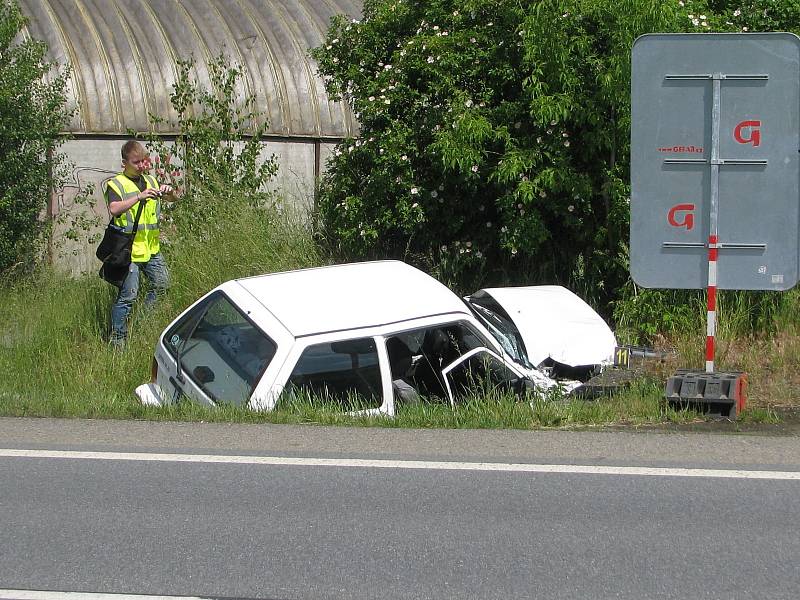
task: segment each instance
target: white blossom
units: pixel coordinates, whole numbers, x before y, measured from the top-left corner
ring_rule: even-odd
[[[740,9],[736,9],[733,13],[733,16],[737,17],[741,15],[741,11]]]
[[[411,194],[413,195],[417,195],[418,193],[418,188],[416,187],[412,187],[410,191]],[[415,205],[413,206],[416,206],[416,202]]]
[[[471,169],[473,173],[477,173],[478,171],[478,167],[477,165],[473,165],[471,168]]]

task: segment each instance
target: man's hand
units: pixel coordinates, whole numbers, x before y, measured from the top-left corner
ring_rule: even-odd
[[[172,187],[166,184],[162,184],[159,189],[159,196],[162,196],[166,201],[172,202],[176,200],[177,198]]]
[[[147,188],[137,194],[136,198],[140,201],[145,201],[151,198],[157,198],[162,196],[161,188],[157,189]],[[165,186],[161,186],[162,188]]]

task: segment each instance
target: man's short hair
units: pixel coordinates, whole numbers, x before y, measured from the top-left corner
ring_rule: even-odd
[[[121,147],[121,156],[122,160],[127,160],[130,155],[135,152],[139,152],[143,153],[144,149],[142,145],[138,141],[134,140],[129,140]]]

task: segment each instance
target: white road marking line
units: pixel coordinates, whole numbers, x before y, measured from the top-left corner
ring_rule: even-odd
[[[0,600],[210,600],[193,596],[164,596],[120,594],[77,592],[62,592],[48,591],[0,589]]]
[[[439,470],[533,473],[685,477],[785,480],[800,480],[800,472],[722,469],[581,465],[473,462],[360,459],[338,459],[262,456],[107,452],[14,449],[0,449],[0,458],[39,458],[155,462],[201,463],[284,466]]]

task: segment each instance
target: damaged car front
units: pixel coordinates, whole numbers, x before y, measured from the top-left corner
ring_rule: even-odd
[[[532,379],[544,374],[553,379],[559,380],[566,391],[576,388],[607,367],[613,365],[617,341],[613,332],[600,315],[578,296],[561,285],[534,286],[481,289],[465,299],[477,317],[499,342],[507,354],[527,372]]]

